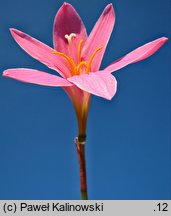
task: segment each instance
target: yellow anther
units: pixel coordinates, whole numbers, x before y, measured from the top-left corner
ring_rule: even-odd
[[[104,46],[99,46],[92,54],[88,62],[88,63],[85,61],[81,61],[81,52],[83,41],[84,40],[80,40],[79,44],[78,45],[78,62],[73,62],[75,61],[64,53],[56,51],[52,52],[52,54],[56,54],[64,58],[69,64],[71,68],[71,76],[78,75],[82,74],[83,68],[86,73],[89,73],[91,69],[91,65],[93,60],[95,56],[103,47]],[[71,43],[72,37],[76,37],[76,34],[72,33],[69,35],[65,35],[65,37],[68,41],[69,45]]]
[[[84,66],[86,67],[87,65],[88,64],[84,61],[83,61],[79,63],[76,69],[78,75],[82,73],[80,71],[83,65]]]
[[[81,61],[81,51],[83,40],[80,40],[78,47],[78,63],[82,62]]]
[[[91,56],[87,65],[86,72],[87,74],[89,72],[91,68],[91,64],[94,58],[97,53],[98,52],[104,47],[102,46],[99,47],[95,50]]]
[[[69,45],[70,44],[72,43],[72,38],[74,37],[75,39],[76,35],[75,33],[71,33],[71,34],[68,35],[68,34],[65,35],[65,39],[67,39]]]
[[[61,52],[54,51],[53,53],[52,51],[52,54],[56,54],[61,56],[65,58],[68,62],[69,63],[71,68],[72,74],[73,76],[75,74],[75,70],[76,66],[73,60],[74,59],[72,59],[65,54]]]

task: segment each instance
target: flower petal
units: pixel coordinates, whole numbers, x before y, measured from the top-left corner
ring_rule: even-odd
[[[72,5],[68,3],[64,3],[59,10],[56,15],[54,22],[53,37],[54,43],[54,47],[57,51],[62,52],[73,58],[76,62],[78,58],[78,45],[80,41],[81,40],[85,41],[87,37],[87,35],[85,27],[80,17],[76,11],[72,6]],[[72,40],[72,44],[69,45],[67,40],[64,35],[69,35],[73,33],[76,34],[76,37],[72,37],[71,42]]]
[[[128,65],[128,64],[135,63],[142,60],[147,58],[156,52],[168,39],[169,38],[164,37],[160,37],[162,38],[157,39],[146,44],[134,50],[123,57],[117,60],[110,65],[104,69],[104,71],[113,72],[122,68]]]
[[[105,73],[101,71],[100,71],[92,73],[79,75],[71,77],[66,80],[68,80],[73,83],[78,87],[83,90],[92,94],[111,100],[114,95],[115,95],[117,87],[117,82],[115,78],[115,77],[108,73]]]
[[[41,62],[50,68],[58,71],[61,76],[66,77],[68,72],[69,73],[70,73],[68,68],[66,65],[66,63],[62,57],[51,53],[55,51],[55,50],[46,45],[30,36],[16,29],[12,29],[14,28],[10,29],[12,35],[15,40],[20,46],[23,49],[30,55],[34,58]]]
[[[60,87],[67,86],[72,86],[73,84],[68,81],[67,80],[62,78],[55,75],[49,74],[48,73],[36,70],[24,68],[18,68],[14,69],[8,69],[3,72],[3,76],[12,78],[20,81],[25,82],[42,85],[49,86],[62,86]]]
[[[84,46],[83,51],[82,57],[87,61],[89,60],[92,54],[98,47],[103,46],[103,49],[97,53],[91,65],[91,71],[96,71],[99,69],[105,50],[111,34],[114,26],[115,21],[115,17],[114,10],[112,4],[109,4],[104,10],[102,14],[99,19],[95,25],[88,38]]]

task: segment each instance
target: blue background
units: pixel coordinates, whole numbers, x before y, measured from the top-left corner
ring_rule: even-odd
[[[171,65],[170,40],[154,55],[148,59],[127,67],[115,73],[118,83],[118,92],[111,102],[98,97],[92,96],[87,129],[87,141],[86,150],[88,185],[89,199],[171,199],[171,111],[170,93],[171,79],[170,75]],[[0,199],[80,199],[79,184],[79,173],[77,157],[73,140],[77,133],[77,124],[75,114],[69,98],[61,88],[53,88],[33,85],[19,82],[0,76]],[[114,60],[143,44],[159,37],[164,36],[171,38],[170,34],[171,24],[171,0],[115,0],[111,1],[103,0],[96,0],[86,1],[75,0],[69,1],[76,9],[82,18],[89,33],[107,3],[113,2],[116,14],[116,24],[103,61],[102,68],[106,66]],[[26,54],[13,40],[8,30],[11,27],[15,27],[52,46],[52,36],[53,20],[58,9],[64,1],[52,0],[43,1],[37,0],[24,1],[20,0],[1,0],[0,5],[0,71],[14,67],[25,67],[43,70],[51,73],[55,73]]]

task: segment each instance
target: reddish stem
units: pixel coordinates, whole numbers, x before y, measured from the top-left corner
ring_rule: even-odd
[[[82,137],[81,135],[80,137],[76,137],[75,141],[77,152],[80,168],[80,180],[81,194],[82,200],[88,200],[87,191],[86,175],[86,171],[85,154],[85,142],[86,136]]]

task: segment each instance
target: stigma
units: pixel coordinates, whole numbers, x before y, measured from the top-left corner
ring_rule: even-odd
[[[71,44],[72,43],[72,39],[73,37],[76,38],[76,34],[75,33],[72,33],[68,35],[67,33],[65,36],[66,41],[67,39],[68,44]]]

